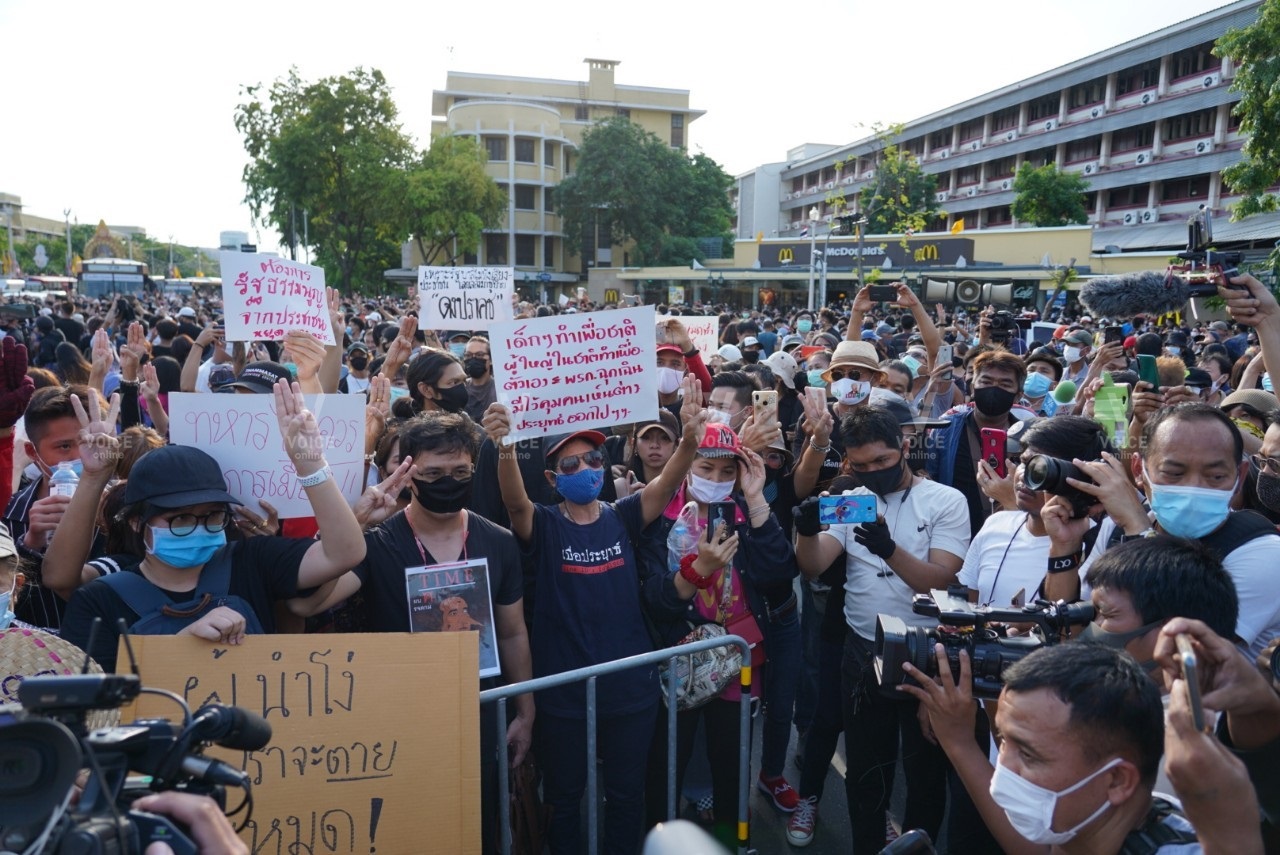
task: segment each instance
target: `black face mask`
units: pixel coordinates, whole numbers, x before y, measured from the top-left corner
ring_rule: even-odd
[[[454,413],[462,411],[466,406],[468,399],[468,392],[465,385],[460,384],[446,389],[437,389],[439,396],[435,402],[446,412]]]
[[[353,356],[348,359],[349,368],[362,372],[367,366],[369,361],[367,356]]]
[[[471,379],[477,379],[483,376],[488,370],[486,358],[478,357],[471,357],[464,360],[464,371]]]
[[[973,400],[978,411],[987,417],[998,417],[1009,413],[1016,399],[1016,393],[994,386],[990,386],[977,389],[973,392]]]
[[[743,362],[747,364],[754,364],[758,363],[761,354],[757,351],[742,351]]]
[[[429,483],[414,478],[414,498],[426,511],[437,514],[452,514],[463,510],[469,503],[472,492],[472,479],[458,480],[450,476],[445,476]]]
[[[877,495],[882,497],[896,491],[903,478],[902,458],[899,463],[886,469],[874,471],[860,472],[854,473],[861,484]]]

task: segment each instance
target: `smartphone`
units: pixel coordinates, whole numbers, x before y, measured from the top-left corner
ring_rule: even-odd
[[[735,527],[737,507],[736,503],[732,501],[714,502],[709,504],[706,531],[707,542],[711,542],[718,525],[722,522],[726,525],[726,536],[732,533]]]
[[[981,452],[983,460],[994,469],[998,476],[1002,478],[1006,477],[1007,431],[998,429],[982,428],[980,432],[981,438]]]
[[[757,412],[761,409],[767,407],[772,407],[776,409],[778,401],[778,393],[776,390],[752,391],[752,399],[753,409]]]
[[[1198,675],[1198,661],[1189,636],[1185,634],[1178,634],[1175,640],[1180,655],[1182,675],[1186,683],[1192,710],[1193,722],[1196,729],[1201,732],[1205,732],[1205,720],[1202,703]]]
[[[850,524],[876,522],[878,512],[876,496],[868,494],[856,494],[837,496],[824,496],[819,499],[819,523],[829,525]]]
[[[1150,355],[1138,354],[1139,372],[1139,379],[1152,385],[1152,391],[1159,392],[1160,388],[1159,376],[1156,357]]]
[[[936,359],[936,365],[941,366],[951,366],[953,358],[953,346],[949,344],[944,344],[939,346]],[[949,369],[943,376],[947,379],[951,379],[952,373]]]
[[[1118,326],[1108,326],[1104,328],[1104,344],[1115,343],[1123,343],[1123,334],[1122,327]]]
[[[872,302],[896,302],[898,294],[897,288],[891,285],[886,285],[882,286],[876,285],[871,285],[869,289],[869,295]]]
[[[826,407],[827,395],[827,387],[809,386],[805,388],[805,393],[818,405]]]

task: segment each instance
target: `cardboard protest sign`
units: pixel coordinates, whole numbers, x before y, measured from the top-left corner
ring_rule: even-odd
[[[694,346],[701,354],[704,360],[719,349],[719,316],[696,316],[692,317],[682,316],[677,318],[684,326]]]
[[[658,405],[654,308],[646,307],[524,320],[494,326],[490,332],[498,401],[507,406],[512,416],[512,431],[507,440],[508,444],[522,439],[655,419]]]
[[[419,328],[433,330],[471,330],[488,329],[492,324],[511,321],[513,317],[512,300],[514,293],[514,267],[440,266],[418,266]]]
[[[213,456],[222,468],[229,492],[252,509],[258,507],[257,499],[266,499],[283,518],[312,516],[312,511],[303,488],[298,485],[295,469],[285,450],[276,415],[274,395],[171,393],[169,397],[170,439],[174,444],[198,447]],[[361,395],[305,395],[306,405],[316,418],[325,447],[321,450],[343,495],[353,505],[364,489],[364,459],[365,405]]]
[[[273,730],[269,745],[255,752],[213,748],[207,753],[246,771],[253,786],[254,814],[240,835],[250,852],[261,853],[480,853],[480,784],[477,644],[470,633],[254,635],[238,646],[217,645],[189,636],[131,636],[144,686],[174,691],[194,710],[209,703],[239,706],[265,718]],[[123,714],[124,722],[146,717],[176,719],[173,701],[144,694]],[[122,643],[119,662],[129,662]],[[229,806],[240,798],[232,791]]]
[[[326,302],[324,270],[320,267],[265,254],[224,251],[220,255],[224,314],[227,341],[279,340],[291,329],[304,329],[323,344],[334,345],[335,339]]]

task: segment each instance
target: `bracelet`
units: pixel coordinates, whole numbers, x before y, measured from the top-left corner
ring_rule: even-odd
[[[136,380],[132,381],[126,380],[122,378],[118,381],[118,385],[122,387],[132,387],[136,388],[141,384]]]
[[[699,355],[699,350],[695,346],[695,348],[687,352],[682,352],[684,357],[687,359],[692,358]]]
[[[304,488],[309,488],[317,486],[333,478],[333,474],[330,467],[327,464],[319,470],[307,476],[298,476],[297,481],[300,486]]]
[[[1048,574],[1054,574],[1077,570],[1081,564],[1082,558],[1082,552],[1077,552],[1069,555],[1056,557],[1050,556],[1048,564]]]
[[[1120,534],[1119,542],[1122,543],[1153,537],[1157,535],[1157,532],[1153,526],[1150,526],[1143,531],[1133,535]]]
[[[825,455],[827,453],[831,451],[832,445],[828,439],[827,445],[821,447],[816,444],[812,436],[809,439],[809,445],[813,450]]]
[[[770,507],[767,503],[748,508],[748,516],[752,516],[757,512],[762,510],[767,513],[772,511]]]
[[[681,560],[679,566],[679,574],[683,578],[697,589],[702,590],[709,588],[713,583],[713,579],[711,576],[703,577],[697,573],[693,566],[697,556],[693,552],[684,556]]]

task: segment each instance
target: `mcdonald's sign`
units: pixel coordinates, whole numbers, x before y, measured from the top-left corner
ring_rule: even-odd
[[[962,257],[971,263],[976,260],[974,254],[974,242],[972,238],[948,237],[921,239],[909,239],[904,246],[902,241],[895,238],[866,240],[861,247],[852,238],[840,238],[827,241],[824,236],[822,248],[832,268],[851,269],[857,265],[859,254],[865,265],[900,267],[912,265],[953,266]],[[765,269],[807,269],[811,260],[811,245],[809,241],[766,241],[757,244],[759,267]]]
[[[618,290],[614,288],[609,288],[604,291],[604,303],[618,303],[620,299]]]
[[[791,264],[794,260],[794,252],[792,248],[788,247],[784,247],[778,250],[777,260],[779,264]]]

